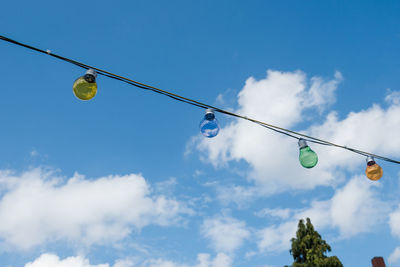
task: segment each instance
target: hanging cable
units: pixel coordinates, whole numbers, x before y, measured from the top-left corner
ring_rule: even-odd
[[[277,132],[298,140],[303,139],[309,142],[327,146],[331,146],[344,149],[357,154],[380,159],[391,163],[400,164],[400,161],[368,152],[363,151],[353,148],[337,144],[292,130],[270,124],[232,112],[192,99],[152,86],[115,74],[102,69],[85,64],[59,55],[53,53],[49,50],[43,50],[14,40],[0,35],[0,39],[9,43],[51,56],[58,59],[75,65],[84,69],[93,69],[99,74],[131,85],[146,90],[151,91],[194,106],[205,109],[210,109],[223,114],[252,122],[270,130]]]

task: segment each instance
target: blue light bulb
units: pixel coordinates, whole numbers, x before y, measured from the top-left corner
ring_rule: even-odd
[[[218,134],[220,129],[219,126],[217,119],[215,117],[214,113],[212,109],[207,109],[204,117],[200,123],[200,130],[202,134],[206,137],[210,138],[214,137]]]

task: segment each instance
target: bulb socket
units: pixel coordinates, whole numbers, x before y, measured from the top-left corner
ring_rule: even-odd
[[[88,69],[83,77],[84,77],[85,80],[89,83],[94,83],[96,79],[97,75],[96,71],[92,69]]]
[[[298,144],[300,149],[308,146],[306,140],[305,140],[301,138],[300,138],[298,142]]]
[[[369,156],[368,156],[366,160],[368,166],[372,166],[372,165],[376,164],[376,163],[373,157]]]
[[[207,120],[213,120],[215,119],[215,115],[213,109],[209,108],[210,109],[206,109],[205,116],[204,118]]]
[[[85,74],[88,74],[94,76],[96,79],[97,77],[97,72],[93,69],[88,69]]]

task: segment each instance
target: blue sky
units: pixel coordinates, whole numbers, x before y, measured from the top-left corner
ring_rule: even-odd
[[[379,161],[385,174],[379,182],[371,182],[364,176],[365,159],[349,152],[313,145],[319,156],[318,166],[308,171],[299,167],[296,141],[251,124],[216,113],[221,125],[221,133],[214,140],[200,137],[198,125],[203,115],[203,110],[99,76],[98,93],[92,101],[81,102],[72,94],[72,82],[84,72],[76,66],[6,43],[0,42],[1,72],[0,122],[2,126],[0,142],[0,261],[3,266],[28,266],[117,267],[146,266],[176,267],[281,266],[292,263],[289,239],[294,236],[298,219],[309,216],[316,228],[345,266],[368,266],[372,257],[382,255],[390,266],[400,266],[400,229],[399,166]],[[400,3],[396,1],[182,1],[28,1],[18,2],[6,1],[2,6],[0,21],[2,35],[165,89],[226,109],[331,141],[399,159],[400,144],[397,133],[400,129]]]

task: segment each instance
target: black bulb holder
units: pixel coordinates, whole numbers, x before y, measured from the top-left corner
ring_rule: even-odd
[[[215,115],[213,111],[213,109],[208,109],[207,108],[206,113],[204,118],[207,120],[213,120],[215,119]]]
[[[368,166],[372,166],[372,165],[376,164],[376,163],[373,157],[369,156],[368,156],[366,160]]]
[[[97,75],[96,71],[92,69],[88,69],[83,77],[88,83],[94,83],[96,80]]]

